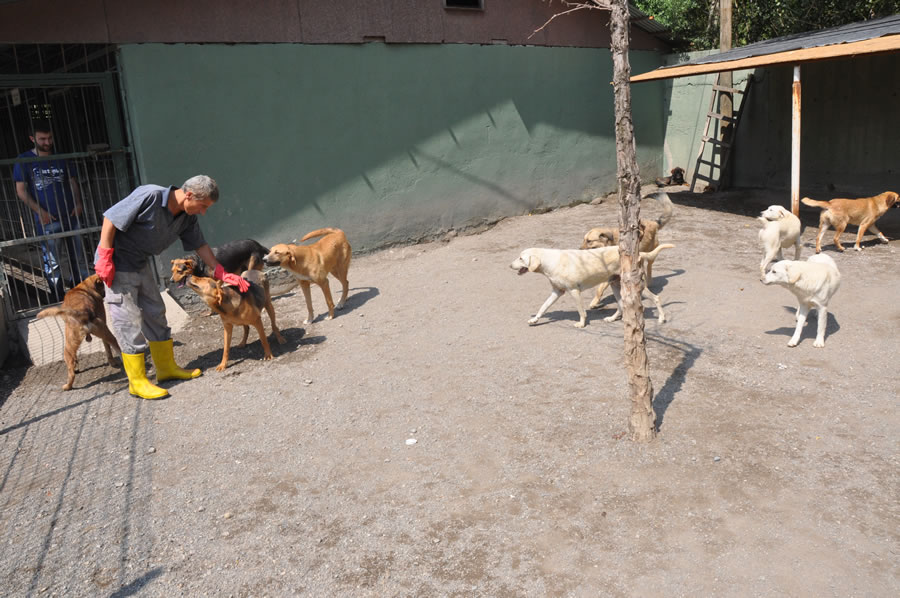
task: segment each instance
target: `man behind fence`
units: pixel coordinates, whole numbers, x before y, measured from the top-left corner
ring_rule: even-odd
[[[32,133],[29,137],[34,144],[34,148],[17,156],[23,158],[49,157],[47,161],[37,161],[15,164],[13,172],[17,196],[32,210],[35,226],[35,236],[78,230],[83,207],[75,166],[66,160],[49,158],[53,153],[53,135],[49,121],[35,121],[32,126]],[[52,300],[60,301],[65,293],[62,270],[60,266],[60,239],[49,239],[40,243],[44,273],[48,283]],[[63,238],[67,250],[72,280],[68,281],[68,287],[73,287],[89,275],[86,256],[80,239],[75,235]]]

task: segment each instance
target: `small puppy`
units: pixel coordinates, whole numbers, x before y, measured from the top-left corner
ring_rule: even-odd
[[[267,266],[281,266],[290,272],[298,280],[304,295],[309,315],[303,323],[308,324],[314,320],[310,288],[310,283],[314,282],[322,289],[328,308],[329,315],[324,319],[331,320],[334,316],[334,306],[327,277],[330,273],[342,283],[342,295],[336,309],[342,309],[349,293],[348,272],[352,256],[352,250],[343,231],[336,228],[324,228],[307,233],[300,241],[304,241],[317,237],[323,237],[312,245],[279,244],[272,247],[270,252],[262,259]]]
[[[827,320],[827,306],[831,298],[840,286],[841,276],[835,263],[830,256],[820,254],[811,256],[805,261],[782,260],[774,263],[761,279],[765,285],[775,284],[785,287],[797,297],[798,301],[795,332],[788,343],[788,347],[795,347],[798,343],[810,309],[817,309],[818,315],[817,331],[814,347],[823,347]]]
[[[835,198],[829,201],[820,201],[805,197],[801,199],[803,204],[824,209],[820,215],[820,226],[816,241],[816,254],[821,252],[821,242],[829,226],[833,226],[835,230],[834,243],[838,251],[845,251],[840,242],[840,236],[848,224],[859,226],[854,249],[861,251],[860,241],[868,228],[875,233],[881,241],[887,243],[889,241],[874,224],[891,206],[898,205],[898,193],[887,191],[873,197],[854,199]]]
[[[671,219],[673,211],[673,205],[667,193],[663,192],[657,192],[647,196],[655,199],[661,204],[663,212],[656,220],[641,219],[639,225],[640,241],[639,248],[640,252],[651,252],[659,245],[658,233]],[[600,227],[592,229],[585,234],[580,249],[591,249],[603,247],[617,246],[619,242],[619,227]],[[603,283],[598,286],[594,297],[589,306],[590,310],[597,307],[600,303],[608,284]],[[646,266],[646,285],[649,286],[652,278],[652,271],[653,259],[648,259],[644,262]]]
[[[62,386],[62,390],[70,390],[73,386],[77,365],[77,352],[83,340],[90,342],[92,333],[103,341],[109,366],[117,367],[110,347],[121,353],[118,343],[106,324],[106,317],[103,301],[105,291],[104,282],[94,273],[65,294],[62,305],[45,309],[37,314],[36,318],[54,316],[63,318],[66,324],[65,333],[64,359],[68,370],[67,382]]]
[[[670,176],[656,179],[656,184],[661,187],[663,186],[676,185],[685,185],[684,174],[684,169],[675,166],[670,172]]]
[[[580,318],[575,327],[584,329],[586,322],[586,313],[581,301],[581,292],[604,282],[609,282],[617,304],[617,312],[603,320],[610,322],[617,320],[621,315],[620,288],[620,264],[618,246],[584,250],[564,250],[541,248],[527,248],[509,266],[521,275],[531,271],[541,273],[549,279],[552,289],[549,297],[540,308],[535,316],[528,320],[528,324],[535,324],[551,305],[565,293],[569,292],[575,300]],[[652,252],[640,252],[640,259],[655,259],[661,250],[674,247],[671,243],[657,246]],[[644,290],[653,300],[659,312],[658,322],[665,323],[665,315],[659,297],[645,288]]]
[[[780,205],[771,205],[761,213],[757,219],[764,224],[764,228],[759,231],[759,239],[765,252],[760,267],[760,276],[765,275],[767,265],[774,261],[783,259],[782,250],[794,246],[794,260],[799,260],[801,249],[800,239],[801,229],[801,220],[790,211]]]

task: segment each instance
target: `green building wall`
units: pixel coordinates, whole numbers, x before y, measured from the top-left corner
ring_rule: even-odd
[[[201,223],[211,245],[249,236],[268,244],[291,241],[316,228],[333,225],[345,230],[356,252],[423,239],[540,209],[589,200],[616,189],[616,173],[611,55],[608,50],[494,45],[391,45],[376,43],[359,45],[242,44],[236,45],[141,44],[120,46],[124,94],[142,182],[177,185],[193,174],[206,173],[217,179],[223,196]],[[664,128],[663,83],[633,86],[633,111],[642,177],[648,181],[661,174]],[[656,52],[631,52],[632,72],[650,71],[662,63]]]

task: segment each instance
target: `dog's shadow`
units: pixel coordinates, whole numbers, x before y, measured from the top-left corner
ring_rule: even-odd
[[[807,319],[801,334],[799,341],[802,342],[804,338],[810,338],[814,339],[817,333],[818,319],[818,315],[817,310],[812,309],[807,316]],[[792,325],[789,327],[781,327],[774,330],[766,331],[767,335],[782,335],[789,338],[793,335],[796,328],[796,307],[784,306],[782,308],[792,316]],[[837,321],[833,313],[829,312],[827,315],[825,337],[826,339],[841,329]]]
[[[648,288],[653,293],[659,296],[668,284],[670,278],[681,275],[685,273],[685,269],[674,269],[665,274],[660,275],[654,274],[651,283]],[[588,311],[610,307],[615,308],[615,301],[613,296],[611,290],[607,289],[603,297],[597,306],[588,309]],[[589,293],[583,294],[584,299],[588,294],[593,300],[594,290]],[[663,301],[664,306],[668,303]]]
[[[236,347],[243,333],[240,326],[235,326],[231,347],[229,353],[228,367],[232,367],[246,360],[263,362],[264,352],[261,343],[252,326],[246,345],[242,347]],[[302,345],[318,345],[325,341],[325,336],[304,336],[305,332],[303,328],[295,328],[280,329],[286,343],[278,344],[273,334],[268,334],[268,340],[272,353],[275,358],[293,351]],[[221,361],[223,349],[221,341],[217,347],[203,354],[199,355],[182,367],[186,369],[200,368],[205,371],[217,367]]]
[[[362,306],[369,301],[380,295],[379,289],[375,287],[358,287],[349,289],[347,299],[344,306],[339,310],[335,308],[335,319],[339,318],[342,314],[346,314]],[[281,294],[273,300],[285,297],[292,297],[296,296],[305,310],[305,301],[299,288],[290,292]],[[313,323],[324,321],[328,314],[326,311],[314,317]],[[332,297],[335,297],[334,287],[332,287]]]

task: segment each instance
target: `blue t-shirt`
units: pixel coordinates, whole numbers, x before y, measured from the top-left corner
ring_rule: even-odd
[[[130,195],[115,204],[104,212],[104,217],[110,220],[117,230],[114,239],[114,264],[117,271],[130,272],[140,271],[152,256],[158,255],[180,238],[185,251],[193,251],[206,244],[196,215],[192,215],[182,212],[175,217],[168,208],[168,203],[171,193],[177,188],[149,184],[137,187]]]
[[[75,167],[66,160],[49,157],[47,161],[23,163],[16,163],[13,170],[13,177],[15,182],[25,182],[31,196],[37,201],[40,206],[60,222],[69,222],[69,214],[75,207],[74,198],[69,180],[77,174]],[[34,150],[30,150],[19,155],[18,158],[31,158],[38,157]],[[39,214],[33,214],[38,229],[42,228]]]

